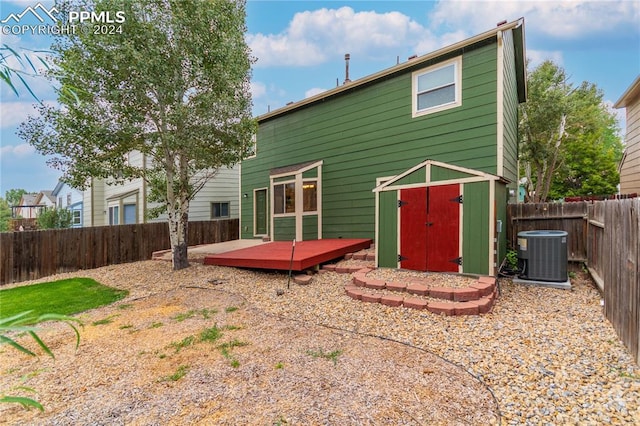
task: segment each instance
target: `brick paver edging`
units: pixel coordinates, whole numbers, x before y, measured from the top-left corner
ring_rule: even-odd
[[[433,313],[447,315],[476,315],[490,312],[495,302],[497,295],[495,277],[485,276],[480,277],[476,282],[465,288],[443,287],[431,287],[420,282],[391,282],[365,277],[373,269],[363,268],[353,273],[353,283],[345,285],[345,292],[351,298],[365,302],[381,304],[394,307],[402,306],[415,309],[425,309]],[[440,300],[436,301],[428,301],[415,296],[427,296]],[[395,294],[382,294],[374,290],[386,290]],[[407,293],[406,297],[400,294]],[[338,268],[333,269],[338,273]]]

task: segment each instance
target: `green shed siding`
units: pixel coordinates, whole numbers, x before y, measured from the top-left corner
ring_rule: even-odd
[[[499,267],[506,254],[507,246],[507,205],[508,189],[506,185],[496,182],[495,185],[496,211],[496,220],[502,221],[502,231],[500,234],[496,234],[498,239],[497,267],[498,265]]]
[[[411,118],[411,70],[398,75],[387,76],[372,83],[293,111],[260,122],[257,138],[257,156],[242,163],[242,193],[250,193],[254,188],[268,186],[270,169],[310,161],[323,160],[322,181],[322,208],[323,238],[351,237],[356,238],[374,238],[375,198],[372,192],[377,177],[398,175],[427,158],[495,174],[497,166],[496,155],[497,43],[466,50],[462,56],[462,106],[417,118]],[[252,238],[251,229],[245,225],[252,223],[253,201],[250,197],[243,199],[242,213],[243,217],[242,238]],[[276,240],[281,235],[276,221]],[[415,69],[421,69],[429,65],[424,63]]]
[[[274,225],[275,231],[273,240],[277,241],[290,240],[295,239],[295,217],[278,217],[274,218]]]
[[[397,268],[398,263],[398,231],[397,233],[398,216],[397,191],[387,191],[379,193],[379,228],[378,241],[383,242],[382,244],[378,244],[378,266],[383,267]]]
[[[463,193],[464,198],[463,207],[463,271],[467,273],[484,274],[489,274],[489,235],[488,231],[490,210],[489,201],[489,185],[494,183],[489,182],[465,183]]]
[[[454,170],[442,168],[443,167],[431,166],[431,180],[433,182],[446,180],[467,178],[472,177],[472,175],[462,172]]]
[[[503,64],[504,80],[503,102],[504,102],[503,116],[504,164],[503,176],[510,181],[509,187],[516,190],[518,186],[518,91],[516,78],[515,55],[513,40],[513,32],[510,30],[503,33],[504,47],[504,60]]]

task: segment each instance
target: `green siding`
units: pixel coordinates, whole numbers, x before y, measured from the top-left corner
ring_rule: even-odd
[[[313,240],[318,239],[318,215],[309,215],[307,216],[303,216],[303,240]]]
[[[398,237],[397,230],[398,218],[397,195],[397,191],[387,191],[379,193],[379,240],[377,244],[378,250],[378,266],[385,267],[396,268],[398,263],[398,249],[397,245]]]
[[[431,180],[435,182],[435,181],[439,181],[453,179],[458,179],[465,178],[474,177],[476,176],[454,170],[442,168],[443,167],[431,166]]]
[[[295,217],[278,217],[274,219],[274,240],[278,241],[295,240]]]
[[[503,116],[503,149],[504,169],[503,176],[510,181],[509,187],[517,191],[518,171],[518,91],[516,77],[516,73],[515,56],[512,30],[503,33],[504,47],[504,86],[503,99],[504,105]]]
[[[273,179],[274,183],[286,182],[290,182],[294,180],[295,178],[295,172],[292,172],[290,175],[277,178]]]
[[[303,178],[314,178],[318,176],[318,171],[317,167],[314,168],[306,171],[302,173]]]
[[[338,96],[260,122],[257,136],[258,156],[242,162],[242,193],[251,192],[254,188],[268,186],[269,169],[310,161],[323,160],[322,190],[323,238],[373,238],[375,222],[375,197],[371,191],[375,186],[377,177],[401,174],[426,158],[496,174],[496,124],[497,46],[494,42],[475,49],[467,48],[463,55],[462,78],[463,106],[416,118],[411,118],[411,71],[386,77]],[[243,223],[242,238],[251,238],[244,225],[252,222],[252,200],[243,199],[242,211]]]
[[[496,220],[502,220],[502,233],[497,234],[498,240],[498,249],[497,266],[499,267],[506,254],[507,246],[507,204],[508,190],[507,186],[497,181],[495,184],[496,210]]]
[[[466,273],[483,274],[488,274],[489,252],[489,234],[488,230],[489,222],[489,182],[465,183],[463,193],[464,198],[463,207],[463,270]]]
[[[398,180],[391,185],[395,186],[412,184],[421,183],[426,183],[426,176],[425,169],[426,168],[422,167],[417,170]]]

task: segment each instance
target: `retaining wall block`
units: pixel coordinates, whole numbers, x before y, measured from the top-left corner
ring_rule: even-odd
[[[479,299],[480,295],[478,290],[474,288],[470,287],[464,288],[453,288],[453,300],[462,302],[471,301]]]
[[[381,304],[393,307],[397,307],[402,305],[403,303],[403,297],[394,295],[385,295],[381,297],[380,302]]]
[[[404,283],[398,282],[386,282],[386,287],[388,290],[401,292],[405,292],[408,286]]]
[[[429,302],[426,309],[433,313],[439,314],[443,314],[447,316],[455,315],[455,304],[448,302]]]
[[[427,308],[428,302],[425,300],[418,298],[406,297],[403,302],[404,307],[405,307],[422,310]]]
[[[478,290],[481,297],[483,296],[487,296],[493,293],[493,292],[495,288],[495,284],[484,282],[477,282],[470,285],[471,288],[474,288]]]
[[[457,302],[453,305],[455,305],[455,315],[478,315],[479,311],[479,305],[474,301],[466,301],[464,302]]]
[[[361,298],[362,301],[365,302],[375,303],[379,303],[381,299],[381,295],[372,293],[362,293]]]
[[[454,288],[450,287],[433,287],[429,289],[429,295],[434,298],[446,300],[453,300],[453,292]]]
[[[406,291],[411,294],[422,295],[428,295],[429,293],[429,288],[425,284],[412,282],[406,286]]]
[[[379,290],[383,289],[387,286],[386,285],[385,281],[381,280],[373,279],[367,279],[365,285],[365,287],[373,289],[377,289]]]

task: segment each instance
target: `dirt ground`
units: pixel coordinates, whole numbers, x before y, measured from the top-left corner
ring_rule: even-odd
[[[215,268],[196,265],[174,274],[167,263],[150,261],[55,276],[89,276],[102,283],[131,291],[128,297],[112,305],[79,314],[83,322],[80,347],[75,349],[73,332],[63,324],[48,324],[40,334],[56,355],[55,361],[43,355],[33,359],[6,346],[0,348],[0,393],[33,396],[45,407],[45,411],[27,410],[15,404],[0,404],[1,423],[11,425],[101,425],[124,424],[132,425],[307,424],[490,424],[499,422],[498,404],[489,389],[467,371],[425,350],[385,339],[281,317],[265,311],[234,290],[229,280],[254,280],[256,286],[266,285],[271,293],[270,280],[281,280],[281,276],[256,273],[237,274],[232,268]],[[18,387],[32,387],[38,393],[30,395]],[[274,295],[274,303],[287,303]]]

